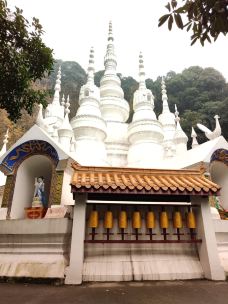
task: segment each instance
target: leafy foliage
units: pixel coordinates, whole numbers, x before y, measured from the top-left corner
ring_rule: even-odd
[[[200,41],[201,45],[203,46],[206,40],[211,43],[211,37],[215,41],[222,32],[225,36],[228,31],[228,0],[182,0],[182,1],[170,0],[166,6],[169,12],[169,13],[162,16],[159,20],[159,26],[163,25],[166,22],[168,22],[168,29],[171,30],[174,21],[179,29],[183,30],[185,27],[187,31],[192,31],[191,40],[191,45],[193,45],[196,41]]]
[[[43,31],[38,19],[34,18],[31,25],[22,15],[23,11],[17,7],[14,12],[9,9],[5,0],[0,0],[0,82],[1,86],[0,95],[0,107],[6,109],[11,120],[16,121],[21,115],[21,110],[26,109],[31,114],[33,110],[33,106],[36,101],[46,106],[46,93],[42,90],[36,90],[33,85],[36,80],[41,78],[51,70],[53,63],[52,50],[43,43],[41,38],[43,33]]]
[[[181,73],[176,73],[173,71],[168,72],[165,78],[170,109],[173,113],[175,104],[176,104],[180,113],[181,125],[190,139],[191,133],[191,126],[195,127],[198,122],[202,123],[212,130],[215,126],[214,115],[217,114],[221,117],[220,121],[222,128],[222,133],[224,137],[228,139],[228,85],[220,72],[212,68],[204,68],[197,66],[193,66],[186,69]],[[61,94],[70,95],[71,109],[70,117],[74,116],[78,107],[78,100],[80,87],[86,82],[86,73],[78,63],[74,62],[64,62],[57,60],[54,65],[53,72],[47,77],[35,83],[37,89],[44,89],[49,91],[52,96],[53,96],[56,77],[59,65],[61,64],[62,74],[62,89]],[[7,118],[7,113],[4,111],[0,111],[0,120],[2,123],[0,126],[0,144],[7,127],[10,127],[10,143],[14,142],[27,130],[31,127],[35,120],[35,111],[32,117],[24,112],[20,120],[15,124]],[[129,123],[133,114],[133,95],[138,86],[138,82],[132,77],[123,77],[120,73],[121,85],[124,91],[124,97],[129,102],[130,108],[130,112]],[[152,90],[155,100],[155,111],[158,116],[162,111],[161,80],[160,75],[156,80],[148,79],[146,81],[147,88]],[[104,71],[98,71],[95,75],[95,82],[98,87]],[[199,142],[203,142],[206,138],[202,132],[196,128]],[[192,141],[189,140],[189,147]]]
[[[2,146],[2,141],[7,129],[9,129],[9,144],[6,146],[10,147],[13,144],[30,128],[34,125],[36,116],[38,112],[38,108],[39,107],[35,106],[33,115],[29,115],[25,110],[22,110],[22,114],[20,119],[15,123],[9,119],[9,115],[7,114],[6,110],[0,109],[0,122],[1,120],[0,129],[0,150]]]

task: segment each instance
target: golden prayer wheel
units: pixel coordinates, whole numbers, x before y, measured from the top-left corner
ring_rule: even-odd
[[[169,227],[169,223],[168,214],[166,211],[162,211],[160,214],[160,227],[163,229],[167,229]]]
[[[88,223],[89,228],[97,228],[98,226],[98,211],[92,210],[94,211],[91,211],[89,218],[89,225]]]
[[[150,211],[148,211],[146,217],[146,226],[148,229],[152,229],[155,228],[155,216],[154,212]]]
[[[132,221],[132,227],[135,229],[140,229],[141,227],[141,215],[139,211],[134,211]]]
[[[194,213],[191,211],[189,211],[187,215],[187,227],[191,229],[195,229],[196,227],[196,221]]]
[[[112,229],[113,227],[113,213],[110,211],[106,211],[104,221],[104,228],[108,229]]]
[[[183,226],[181,212],[177,211],[175,211],[173,215],[173,227],[176,228],[182,228]]]
[[[126,229],[128,225],[127,220],[127,212],[125,211],[121,211],[119,214],[119,219],[118,224],[119,222],[119,228],[122,229]]]

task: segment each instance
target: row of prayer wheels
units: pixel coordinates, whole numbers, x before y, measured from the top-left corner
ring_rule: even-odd
[[[97,210],[92,210],[90,214],[88,224],[89,228],[98,228],[99,224],[99,218]],[[155,213],[152,211],[148,211],[146,214],[146,228],[150,229],[154,229],[156,226],[156,222]],[[178,229],[183,228],[183,223],[182,216],[180,211],[174,211],[172,219],[173,223],[173,227]],[[118,218],[118,225],[120,229],[127,229],[128,225],[127,211],[120,211]],[[140,229],[142,226],[142,222],[141,213],[138,211],[134,211],[132,217],[132,228],[136,229]],[[106,211],[104,218],[104,228],[108,229],[112,229],[114,224],[113,225],[114,220],[112,211]],[[160,228],[165,229],[169,228],[170,224],[167,211],[162,211],[159,218]],[[186,218],[186,224],[187,228],[192,229],[196,229],[196,222],[195,215],[192,211],[188,211]]]

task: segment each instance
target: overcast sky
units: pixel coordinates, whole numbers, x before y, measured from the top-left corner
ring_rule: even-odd
[[[95,67],[97,71],[103,69],[103,59],[105,53],[109,20],[112,20],[118,66],[118,72],[120,72],[125,76],[132,76],[137,78],[138,68],[138,55],[141,50],[144,56],[146,73],[148,78],[156,79],[157,76],[164,75],[171,70],[178,72],[192,65],[199,65],[203,67],[213,67],[221,72],[228,81],[227,51],[228,49],[228,37],[219,37],[215,44],[207,44],[204,48],[198,44],[190,47],[190,36],[187,32],[179,30],[175,27],[170,33],[165,25],[159,28],[157,26],[159,17],[167,12],[164,7],[168,1],[164,0],[50,0],[8,0],[8,5],[12,7],[16,6],[23,9],[25,17],[29,19],[34,16],[39,19],[45,31],[44,40],[47,45],[54,49],[55,58],[62,59],[66,61],[76,61],[85,69],[87,70],[89,50],[92,45],[95,50]]]

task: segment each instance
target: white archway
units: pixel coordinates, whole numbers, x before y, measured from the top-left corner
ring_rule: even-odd
[[[215,162],[212,162],[210,169],[212,181],[216,183],[222,187],[221,192],[220,190],[221,196],[218,198],[220,199],[220,203],[224,209],[228,209],[228,169],[227,165],[223,163],[218,161],[213,161]]]
[[[48,200],[49,196],[52,176],[52,164],[51,160],[47,157],[43,155],[33,155],[22,162],[17,170],[17,174],[15,184],[10,216],[11,219],[20,219],[25,217],[25,213],[24,208],[31,207],[32,202],[34,193],[34,185],[36,177],[43,176],[45,181],[45,187],[46,199]]]

